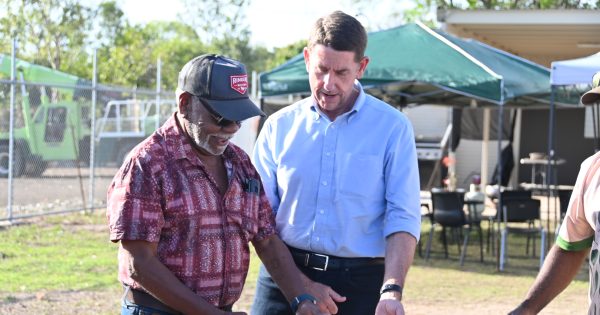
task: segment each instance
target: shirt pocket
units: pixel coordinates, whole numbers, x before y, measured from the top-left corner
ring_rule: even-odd
[[[382,167],[383,163],[381,158],[376,155],[354,154],[349,153],[344,155],[341,165],[339,181],[340,192],[344,194],[362,197],[375,197],[376,192],[380,191],[383,184],[383,172]]]
[[[254,192],[244,192],[245,205],[242,217],[242,226],[246,233],[248,238],[251,239],[255,236],[258,231],[258,222],[259,218],[258,216],[260,203],[260,199],[258,193]]]
[[[232,182],[230,189],[233,193],[228,198],[226,205],[227,216],[229,223],[237,226],[247,240],[251,240],[258,230],[258,215],[260,203],[259,192],[251,188],[245,180],[241,180]]]

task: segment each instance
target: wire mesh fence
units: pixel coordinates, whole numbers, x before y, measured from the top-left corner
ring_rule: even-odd
[[[158,91],[118,88],[94,84],[95,80],[84,80],[71,75],[19,60],[10,56],[0,55],[0,221],[10,221],[21,218],[64,212],[87,210],[104,207],[107,188],[126,154],[138,143],[149,135],[169,117],[175,108],[174,94]]]

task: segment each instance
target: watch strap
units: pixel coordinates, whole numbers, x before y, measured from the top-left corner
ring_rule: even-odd
[[[309,301],[314,304],[316,304],[317,303],[316,298],[309,294],[302,294],[293,298],[291,302],[290,301],[290,306],[292,310],[293,313],[296,313],[300,304],[305,301]]]
[[[395,284],[384,284],[381,289],[380,291],[380,295],[387,292],[399,292],[401,295],[403,290],[402,286]]]

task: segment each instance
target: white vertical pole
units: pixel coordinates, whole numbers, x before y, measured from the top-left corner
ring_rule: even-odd
[[[485,189],[489,177],[488,173],[489,157],[489,149],[490,127],[490,123],[491,117],[489,108],[484,108],[483,113],[483,135],[482,152],[481,157],[482,155],[481,170],[481,191],[485,191]]]
[[[519,168],[520,162],[519,164],[521,138],[522,130],[522,109],[518,108],[515,112],[516,117],[514,133],[513,142],[513,157],[516,162],[515,168],[514,166],[511,176],[510,185],[515,188],[519,186],[518,181],[519,183],[519,172],[520,166]]]
[[[92,93],[91,108],[90,112],[91,116],[90,131],[90,151],[89,170],[90,176],[88,205],[88,209],[93,212],[94,206],[95,172],[95,140],[96,120],[95,113],[96,115],[97,91],[97,49],[94,49],[93,56],[93,66],[92,89]]]
[[[10,103],[9,126],[9,145],[8,150],[9,154],[8,169],[8,183],[7,210],[8,218],[9,222],[12,222],[13,188],[13,167],[14,161],[13,157],[14,153],[14,117],[15,113],[16,73],[16,49],[17,41],[16,37],[13,39],[11,53],[11,73],[10,78],[11,82],[10,93]]]
[[[251,97],[253,100],[257,100],[258,81],[258,75],[256,71],[252,71],[252,79],[251,77],[252,82]]]
[[[160,124],[160,103],[161,83],[161,60],[159,57],[157,60],[157,67],[156,88],[156,113],[155,130],[159,128]]]

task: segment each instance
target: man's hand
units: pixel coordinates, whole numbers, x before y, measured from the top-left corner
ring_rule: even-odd
[[[314,296],[317,300],[317,305],[322,313],[327,314],[337,314],[338,309],[336,303],[346,302],[346,297],[342,296],[336,292],[330,287],[326,285],[313,281],[309,279],[303,275],[302,277],[304,281],[305,286],[310,294]]]
[[[379,302],[376,309],[375,315],[403,315],[405,314],[402,302],[394,298],[385,298],[387,299],[382,298]]]
[[[303,301],[299,306],[296,314],[299,315],[318,315],[331,314],[327,312],[325,313],[321,312],[321,311],[318,306],[314,304],[309,301]]]

